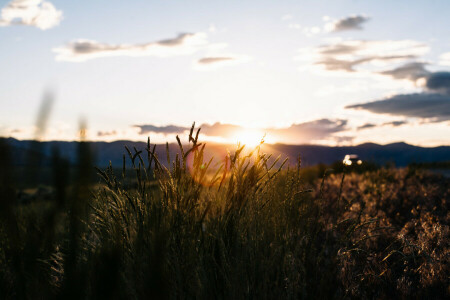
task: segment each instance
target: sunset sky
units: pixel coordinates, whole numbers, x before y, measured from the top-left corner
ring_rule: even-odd
[[[52,98],[46,132],[39,137],[48,140],[76,140],[80,120],[86,120],[89,140],[145,140],[149,134],[156,142],[173,141],[174,134],[183,134],[194,121],[202,127],[202,139],[227,142],[256,142],[265,134],[268,143],[350,145],[371,142],[383,144],[400,141],[423,146],[450,145],[450,1],[341,1],[337,0],[321,1],[112,1],[14,0],[0,2],[0,135],[24,139],[36,138],[38,134],[35,127],[41,105]]]

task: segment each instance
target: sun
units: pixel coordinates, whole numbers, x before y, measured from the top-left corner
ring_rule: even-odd
[[[253,147],[259,145],[264,137],[266,135],[261,130],[255,129],[244,129],[239,131],[233,136],[232,141],[232,142],[237,143],[244,144],[249,147]]]

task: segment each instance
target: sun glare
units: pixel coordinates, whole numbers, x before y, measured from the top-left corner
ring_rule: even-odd
[[[236,133],[232,140],[233,142],[238,143],[244,144],[249,147],[253,147],[258,145],[264,137],[265,133],[261,131],[256,129],[244,129]]]

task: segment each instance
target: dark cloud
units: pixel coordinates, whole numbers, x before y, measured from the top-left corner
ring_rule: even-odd
[[[429,90],[434,91],[441,93],[450,95],[450,72],[435,72],[430,74],[427,78],[426,84],[426,88]]]
[[[444,95],[437,93],[416,93],[414,94],[400,94],[384,99],[366,103],[347,106],[348,109],[360,109],[369,111],[373,113],[393,115],[408,117],[414,117],[426,119],[433,121],[445,121],[450,120],[450,95]]]
[[[170,134],[179,134],[190,129],[187,127],[183,127],[172,125],[163,126],[147,125],[134,125],[134,127],[136,127],[140,129],[140,134],[157,133],[161,133],[165,135]]]
[[[363,29],[361,25],[369,20],[371,18],[361,15],[356,15],[354,16],[350,16],[339,20],[333,23],[330,29],[334,32],[349,30],[359,30]]]
[[[372,128],[378,126],[375,124],[371,123],[368,123],[364,124],[360,126],[357,127],[357,130],[362,130]]]
[[[212,64],[220,62],[229,61],[236,59],[232,57],[205,57],[198,60],[199,65],[200,64]]]
[[[406,121],[393,121],[391,122],[386,122],[381,125],[384,126],[389,126],[396,127],[401,126],[409,123]]]
[[[405,121],[393,121],[391,122],[387,122],[380,124],[367,123],[357,127],[357,130],[362,130],[367,129],[384,126],[388,126],[397,127],[408,123]]]
[[[391,76],[395,79],[405,79],[413,81],[415,81],[418,79],[427,77],[430,73],[429,71],[425,69],[426,63],[418,62],[412,62],[403,65],[394,69],[382,72],[379,74]]]
[[[412,62],[399,67],[388,71],[380,72],[380,74],[387,75],[391,76],[396,79],[405,79],[413,81],[423,78],[425,79],[425,87],[428,91],[433,92],[444,94],[450,94],[450,72],[431,72],[425,69],[426,63],[418,62]]]
[[[420,118],[430,121],[440,122],[450,120],[450,72],[430,72],[425,69],[425,63],[417,62],[413,62],[385,72],[381,72],[381,74],[391,76],[396,79],[407,79],[415,82],[419,79],[424,79],[426,92],[411,94],[401,94],[392,96],[388,98],[366,103],[347,106],[346,108],[367,110],[374,113],[395,115]],[[404,121],[395,121],[382,124],[382,125],[399,126],[407,123]]]
[[[61,61],[66,61],[79,62],[100,57],[113,56],[161,56],[159,57],[191,54],[208,45],[205,34],[201,33],[181,33],[177,37],[141,44],[110,44],[89,40],[77,40],[52,50],[57,53],[56,60]]]

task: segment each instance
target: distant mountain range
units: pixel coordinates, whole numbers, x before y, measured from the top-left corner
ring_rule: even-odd
[[[287,157],[291,164],[295,164],[300,154],[303,166],[314,165],[320,163],[330,164],[336,161],[341,161],[346,154],[356,154],[364,161],[370,161],[378,164],[393,163],[397,166],[405,166],[411,163],[425,163],[450,161],[450,146],[443,146],[428,148],[415,146],[404,143],[397,143],[382,145],[371,143],[367,143],[355,146],[344,146],[334,147],[314,145],[301,145],[267,144],[263,145],[262,151],[273,154],[274,158],[280,154],[283,159]],[[45,142],[23,141],[12,138],[2,138],[10,148],[13,158],[12,165],[17,166],[25,166],[31,154],[43,156],[43,164],[50,164],[53,151],[57,150],[61,156],[65,158],[73,165],[77,160],[77,148],[78,142],[52,141]],[[124,154],[126,154],[125,145],[134,153],[134,148],[141,150],[145,153],[146,143],[121,140],[112,142],[88,142],[93,153],[94,164],[99,167],[107,167],[110,161],[113,166],[121,168]],[[224,158],[229,150],[231,154],[237,146],[212,143],[206,143],[207,158],[213,156],[219,160]],[[162,163],[167,164],[166,145],[160,144],[155,148]],[[171,143],[169,147],[170,157],[174,158],[179,149],[177,144]]]

